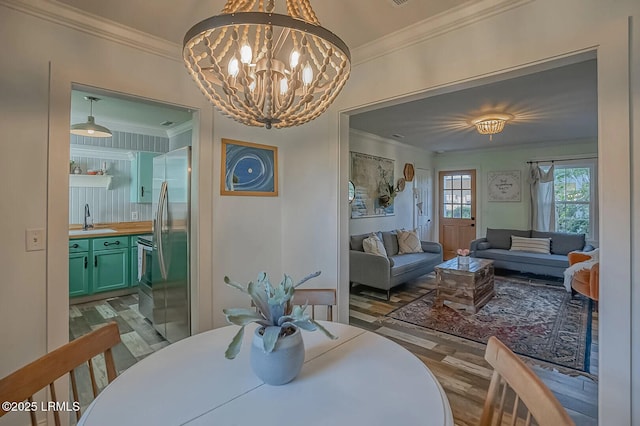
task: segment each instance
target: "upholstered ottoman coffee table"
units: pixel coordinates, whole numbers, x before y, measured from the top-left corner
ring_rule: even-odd
[[[468,313],[475,313],[495,295],[494,284],[494,269],[492,260],[474,258],[470,258],[469,265],[458,265],[457,257],[435,266],[437,284],[435,306],[445,306]]]

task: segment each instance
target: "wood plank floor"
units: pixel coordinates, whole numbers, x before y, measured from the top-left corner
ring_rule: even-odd
[[[485,345],[443,333],[418,327],[399,321],[387,319],[383,324],[379,319],[393,310],[417,298],[434,288],[434,278],[431,273],[391,290],[391,300],[386,302],[386,292],[363,286],[352,287],[350,299],[350,324],[378,333],[395,341],[413,353],[426,364],[439,380],[447,395],[452,408],[455,424],[463,426],[478,424],[493,368],[484,360]],[[567,410],[578,426],[588,426],[597,425],[598,361],[598,314],[594,312],[592,323],[592,338],[590,372],[585,373],[534,360],[523,358],[552,391]]]
[[[124,296],[116,297],[80,304],[71,305],[69,309],[69,339],[72,340],[90,332],[108,322],[115,321],[118,325],[122,342],[113,348],[114,361],[119,374],[137,362],[169,344],[154,328],[152,324],[138,312],[138,297],[136,293]],[[76,371],[79,388],[79,397],[83,411],[93,399],[90,383],[88,368],[81,365]],[[96,378],[101,390],[107,383],[103,358],[101,356],[94,358],[97,365],[96,369],[99,373]]]

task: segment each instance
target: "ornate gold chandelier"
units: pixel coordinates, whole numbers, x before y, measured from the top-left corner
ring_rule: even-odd
[[[190,73],[204,94],[222,113],[246,125],[282,128],[300,125],[316,118],[328,108],[342,89],[350,74],[350,52],[345,43],[335,35],[321,26],[308,0],[286,0],[287,15],[274,13],[274,0],[242,0],[228,0],[221,14],[202,21],[191,28],[184,37],[183,58]]]

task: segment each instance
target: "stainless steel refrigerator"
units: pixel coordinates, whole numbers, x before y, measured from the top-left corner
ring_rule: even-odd
[[[152,272],[153,322],[155,329],[170,342],[174,342],[190,335],[190,275],[189,271],[190,255],[190,195],[191,173],[191,147],[184,147],[153,158],[153,208],[154,214],[153,231]]]

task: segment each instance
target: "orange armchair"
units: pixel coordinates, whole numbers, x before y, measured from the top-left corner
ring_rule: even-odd
[[[594,264],[590,270],[582,270],[576,271],[573,275],[571,282],[572,291],[580,293],[598,302],[599,294],[599,263]],[[592,259],[587,254],[575,252],[570,252],[568,255],[569,264],[572,265],[576,263],[582,262]]]

